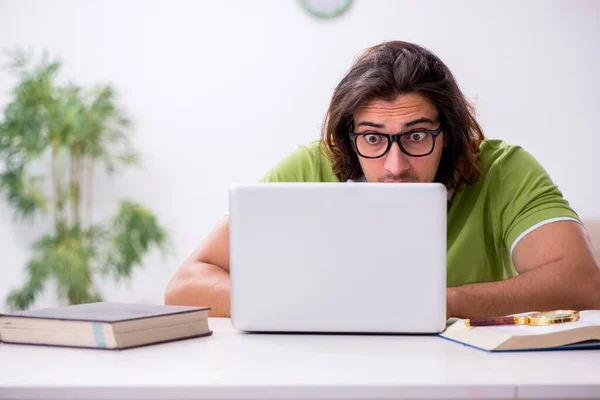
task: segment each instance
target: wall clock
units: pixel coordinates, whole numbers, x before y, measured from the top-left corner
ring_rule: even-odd
[[[315,17],[323,19],[331,19],[339,16],[346,12],[353,0],[298,0],[301,5],[306,12]]]

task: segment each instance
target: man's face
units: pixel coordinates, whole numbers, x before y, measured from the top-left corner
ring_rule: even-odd
[[[363,133],[363,132],[393,134],[426,130],[434,130],[439,127],[438,112],[431,102],[424,96],[418,93],[410,93],[397,96],[393,101],[388,101],[377,99],[368,102],[353,114],[354,132]],[[368,182],[433,182],[439,165],[444,145],[444,134],[442,133],[436,138],[434,148],[431,154],[421,157],[412,157],[402,152],[398,144],[394,142],[387,153],[379,158],[371,159],[358,156],[364,174]],[[415,138],[420,137],[417,133]]]

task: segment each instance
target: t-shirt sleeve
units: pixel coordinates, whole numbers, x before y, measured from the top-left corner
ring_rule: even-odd
[[[501,226],[504,243],[511,255],[516,243],[528,233],[540,226],[554,221],[567,219],[581,222],[579,217],[564,197],[558,187],[552,180],[547,172],[533,156],[521,147],[515,146],[506,151],[497,161],[498,185],[496,199],[496,205],[497,215]]]
[[[263,176],[257,181],[260,183],[289,182],[314,182],[319,181],[319,165],[320,160],[315,156],[315,150],[318,145],[316,142],[308,146],[300,146],[294,151],[284,157],[278,162]],[[229,211],[224,214],[229,216]]]
[[[312,148],[308,146],[299,146],[296,150],[282,159],[273,166],[258,182],[314,182],[318,180],[318,157],[316,157]]]

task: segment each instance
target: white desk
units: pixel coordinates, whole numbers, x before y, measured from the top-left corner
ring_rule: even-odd
[[[308,335],[264,335],[240,333],[232,329],[228,319],[210,319],[213,336],[120,351],[111,351],[0,344],[0,399],[228,399],[431,399],[488,398],[502,399],[519,398],[600,398],[600,350],[552,352],[490,354],[434,337],[390,336]]]

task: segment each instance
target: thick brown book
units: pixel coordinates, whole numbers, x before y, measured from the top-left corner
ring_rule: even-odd
[[[123,349],[189,338],[212,335],[208,322],[209,307],[178,306],[98,302],[93,303],[15,312],[0,314],[0,337],[2,342],[11,343],[109,349]]]

